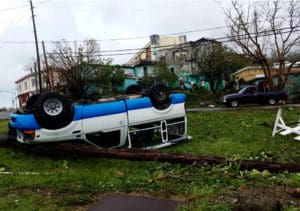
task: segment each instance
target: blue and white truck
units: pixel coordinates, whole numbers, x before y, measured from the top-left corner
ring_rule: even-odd
[[[32,144],[67,141],[72,141],[81,140],[97,147],[119,148],[120,147],[153,149],[168,146],[189,139],[187,132],[187,122],[185,104],[186,95],[178,93],[168,93],[165,86],[161,83],[157,83],[152,86],[146,94],[140,95],[135,94],[101,100],[91,103],[71,103],[60,94],[51,92],[41,94],[28,100],[27,111],[11,114],[9,126],[8,140],[16,139],[19,142],[25,144]]]

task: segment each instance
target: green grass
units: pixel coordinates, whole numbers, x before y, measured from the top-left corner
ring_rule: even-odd
[[[225,111],[215,112],[210,112],[188,113],[188,133],[194,138],[188,143],[167,149],[167,151],[174,152],[219,156],[224,156],[233,159],[250,159],[285,162],[293,162],[300,163],[300,143],[293,140],[294,135],[283,136],[277,135],[275,137],[271,137],[274,122],[277,110],[266,110]],[[300,109],[283,109],[283,119],[289,122],[297,122],[300,117]]]
[[[121,193],[140,194],[180,200],[184,202],[181,208],[185,210],[231,210],[235,205],[235,200],[218,200],[222,196],[232,196],[242,187],[246,189],[260,189],[269,190],[271,194],[276,187],[283,187],[288,194],[291,190],[300,186],[300,173],[293,173],[283,172],[275,174],[267,172],[249,171],[242,171],[235,165],[204,166],[184,165],[153,162],[142,162],[110,159],[92,158],[56,158],[31,154],[15,149],[0,147],[0,205],[0,210],[85,210],[106,193]],[[293,136],[282,137],[282,136],[271,137],[273,123],[277,110],[248,110],[241,111],[193,113],[188,114],[189,134],[194,137],[190,142],[164,149],[162,151],[221,156],[232,158],[252,159],[289,162],[300,162],[300,143],[293,140]],[[283,112],[284,118],[292,122],[298,120],[300,109],[290,110],[285,108]],[[0,121],[0,134],[7,129],[7,121]],[[286,209],[292,210],[293,205],[286,205]],[[1,174],[6,171],[14,173],[11,174]]]

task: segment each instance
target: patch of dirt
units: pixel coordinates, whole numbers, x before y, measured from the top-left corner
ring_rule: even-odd
[[[226,196],[220,196],[216,199],[219,201],[224,201],[229,202],[234,204],[233,211],[255,211],[259,210],[270,211],[279,211],[283,209],[283,208],[287,208],[291,207],[300,209],[300,192],[299,188],[293,188],[295,189],[288,188],[281,186],[275,187],[274,189],[252,188],[241,186],[236,190],[231,192],[231,194]]]

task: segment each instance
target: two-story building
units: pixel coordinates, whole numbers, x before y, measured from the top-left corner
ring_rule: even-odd
[[[215,41],[217,40],[206,38],[201,38],[195,41],[187,41],[184,35],[174,37],[168,36],[161,36],[156,34],[150,36],[150,41],[136,54],[123,66],[124,71],[130,73],[134,77],[140,78],[146,75],[151,75],[153,68],[153,62],[161,62],[165,63],[169,67],[170,71],[174,71],[180,79],[180,81],[187,83],[187,87],[190,87],[194,84],[205,87],[209,89],[209,84],[205,82],[204,77],[199,74],[200,72],[199,68],[197,64],[197,60],[203,56],[209,53],[211,49],[216,45],[222,45],[222,43]]]
[[[39,93],[40,88],[38,79],[39,81],[38,73],[36,72],[32,72],[15,81],[15,83],[17,86],[17,97],[19,102],[19,106],[25,106],[28,98],[33,95]],[[46,88],[52,89],[58,85],[59,79],[58,74],[53,69],[50,73],[49,78],[47,78],[47,75],[45,71],[41,71],[41,76],[42,82],[41,82],[43,91]]]
[[[17,95],[19,102],[19,106],[25,106],[27,99],[32,95],[38,93],[39,89],[37,81],[38,81],[38,77],[36,73],[30,73],[19,79],[15,82],[17,86]]]

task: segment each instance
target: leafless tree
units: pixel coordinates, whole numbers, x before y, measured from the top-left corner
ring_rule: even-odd
[[[49,60],[50,66],[58,72],[61,79],[64,84],[68,89],[74,99],[82,98],[85,99],[87,98],[87,93],[88,85],[94,82],[95,79],[100,70],[102,62],[100,56],[98,56],[99,52],[99,46],[95,40],[88,40],[80,44],[76,42],[74,42],[72,47],[67,41],[63,40],[62,42],[56,42],[53,52],[49,54]]]
[[[296,45],[300,42],[300,4],[298,0],[294,0],[282,1],[278,0],[268,1],[250,1],[246,5],[244,1],[232,0],[232,8],[224,10],[230,29],[230,33],[229,35],[233,42],[256,63],[261,66],[265,76],[271,87],[280,90],[284,88],[292,68],[296,60],[292,61],[287,61],[287,58],[292,51],[296,49]],[[274,75],[278,76],[278,84],[274,83]]]

